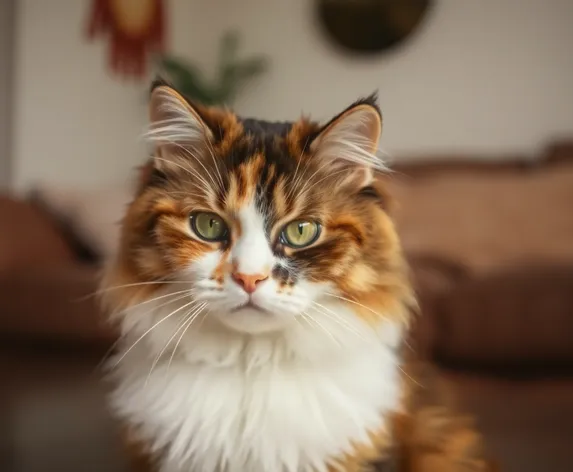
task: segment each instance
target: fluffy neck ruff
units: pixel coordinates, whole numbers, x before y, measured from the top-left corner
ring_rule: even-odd
[[[291,326],[282,332],[253,336],[230,331],[208,316],[194,323],[180,339],[181,325],[175,317],[165,318],[173,308],[155,307],[143,306],[125,313],[122,322],[126,342],[114,362],[115,390],[112,399],[114,409],[161,459],[161,470],[165,472],[196,470],[207,472],[272,471],[291,472],[324,471],[344,454],[352,454],[354,445],[370,443],[372,433],[387,434],[385,418],[400,407],[401,387],[397,349],[402,338],[403,326],[394,316],[373,325],[364,321],[344,303],[325,304],[326,311],[312,313],[312,319],[294,320]]]

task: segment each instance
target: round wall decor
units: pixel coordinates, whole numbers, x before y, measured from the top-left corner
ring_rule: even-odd
[[[316,0],[316,7],[317,19],[322,28],[333,43],[349,52],[363,54],[377,54],[395,48],[406,40],[418,27],[429,11],[431,4],[431,0]]]

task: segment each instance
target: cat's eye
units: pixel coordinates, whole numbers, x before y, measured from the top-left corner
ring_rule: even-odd
[[[206,212],[198,212],[190,215],[190,224],[192,229],[196,234],[200,238],[207,241],[221,241],[226,239],[228,235],[228,228],[223,219],[214,213]]]
[[[281,242],[284,244],[293,248],[303,248],[310,245],[316,241],[320,234],[321,228],[320,224],[314,221],[300,220],[296,220],[286,225],[281,234]]]

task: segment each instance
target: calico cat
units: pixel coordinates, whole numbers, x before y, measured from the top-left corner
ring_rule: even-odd
[[[389,198],[384,189],[384,165],[375,157],[382,122],[375,96],[359,100],[324,125],[305,119],[292,123],[275,123],[241,118],[230,111],[193,105],[168,84],[158,80],[151,89],[149,139],[155,150],[123,221],[119,253],[109,265],[103,284],[104,303],[121,325],[122,338],[117,356],[110,365],[114,387],[110,405],[126,426],[136,466],[163,472],[284,472],[393,470],[403,472],[493,471],[482,457],[479,438],[468,423],[459,420],[430,398],[425,371],[419,373],[406,358],[404,347],[416,303],[399,240],[388,212]]]

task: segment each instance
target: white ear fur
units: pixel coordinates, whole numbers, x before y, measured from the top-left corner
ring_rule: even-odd
[[[155,147],[156,158],[155,163],[158,168],[164,167],[166,161],[178,154],[191,154],[197,157],[207,143],[212,137],[212,133],[199,115],[179,93],[167,86],[159,86],[152,91],[150,102],[150,118],[149,129],[143,137]]]
[[[311,148],[317,158],[330,162],[334,170],[343,174],[345,168],[348,172],[348,178],[354,180],[359,174],[365,180],[359,185],[367,185],[372,179],[372,173],[374,169],[386,170],[386,167],[376,154],[379,138],[381,133],[382,125],[380,114],[375,108],[367,104],[360,104],[344,113],[327,126],[312,143]]]

